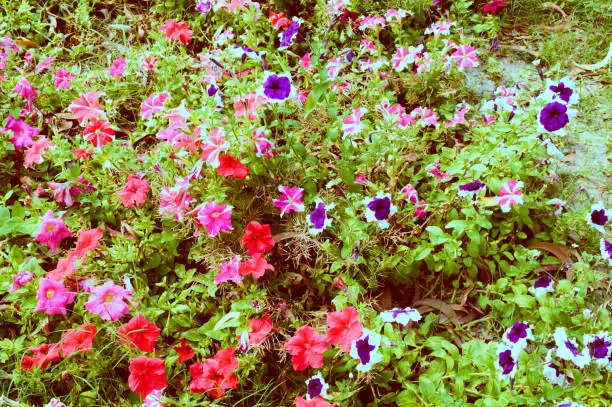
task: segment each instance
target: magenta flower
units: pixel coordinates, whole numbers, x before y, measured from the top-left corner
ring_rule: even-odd
[[[31,103],[36,99],[38,92],[31,84],[27,79],[21,79],[11,91],[18,94],[27,100]]]
[[[69,292],[66,288],[63,283],[44,278],[41,278],[38,292],[37,293],[38,304],[34,310],[36,312],[45,312],[50,315],[66,315],[66,306],[72,303],[76,295],[76,293]]]
[[[302,202],[302,195],[303,189],[298,187],[291,187],[279,186],[279,191],[281,192],[281,196],[277,199],[273,201],[274,206],[278,207],[281,211],[281,218],[285,213],[289,213],[293,211],[298,212],[304,212],[304,206]]]
[[[9,131],[11,131],[13,135],[9,141],[14,145],[15,150],[19,151],[23,148],[32,146],[33,142],[33,137],[37,135],[40,130],[27,124],[24,120],[16,119],[12,116],[9,116],[5,126],[1,130],[4,135]]]
[[[162,92],[157,94],[151,94],[141,105],[141,119],[147,120],[152,117],[154,113],[160,112],[164,110],[164,105],[166,101],[170,96],[168,92]]]
[[[54,77],[55,84],[55,88],[58,90],[62,88],[70,89],[71,85],[71,80],[76,76],[65,68],[60,68],[56,73]]]
[[[34,276],[32,272],[22,270],[12,277],[12,284],[10,289],[9,290],[11,293],[16,291],[25,285],[32,280]]]
[[[33,143],[31,147],[25,150],[24,157],[24,166],[27,168],[31,168],[35,164],[42,164],[43,160],[43,156],[48,148],[54,147],[54,143],[45,137],[41,137]]]
[[[477,51],[472,47],[466,44],[462,44],[456,48],[456,50],[451,56],[451,61],[456,63],[461,72],[464,68],[470,68],[478,66],[479,64],[477,57]]]
[[[196,222],[205,227],[206,231],[210,237],[214,237],[222,231],[229,231],[233,230],[231,221],[232,213],[232,206],[221,204],[215,201],[211,201],[201,205],[196,215]]]
[[[239,256],[235,256],[231,261],[232,262],[221,264],[219,267],[221,271],[215,278],[215,284],[219,284],[228,281],[232,281],[236,283],[240,283],[244,277],[239,273],[241,261]]]
[[[54,214],[52,210],[49,210],[41,219],[41,223],[37,234],[34,241],[38,242],[49,247],[52,252],[56,251],[57,247],[64,238],[73,236],[73,235],[62,220],[63,214],[61,214],[56,218],[54,218]]]
[[[109,70],[109,72],[111,76],[122,77],[126,66],[126,60],[122,58],[118,58],[113,61],[111,66]]]
[[[367,113],[367,109],[363,108],[356,108],[347,118],[343,120],[342,129],[345,137],[348,135],[357,134],[364,130],[365,126],[361,121],[363,114]]]
[[[129,300],[131,293],[127,290],[111,281],[108,281],[101,286],[89,288],[90,295],[89,299],[85,304],[85,308],[89,311],[100,316],[104,320],[116,321],[124,315],[130,312],[125,300]]]

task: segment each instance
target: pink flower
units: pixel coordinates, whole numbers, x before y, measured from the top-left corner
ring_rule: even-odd
[[[52,252],[56,251],[57,247],[64,238],[72,236],[72,234],[65,224],[63,220],[62,221],[63,214],[59,215],[58,218],[54,218],[53,210],[49,210],[41,219],[41,223],[37,234],[34,241],[38,242],[49,247]]]
[[[37,295],[38,302],[34,312],[45,312],[50,315],[66,315],[66,306],[74,301],[76,293],[69,292],[63,284],[46,278],[41,278],[39,288]]]
[[[475,67],[479,65],[477,57],[477,51],[472,47],[466,44],[462,44],[456,48],[456,50],[451,56],[451,60],[456,63],[460,71],[467,67],[468,68]]]
[[[418,197],[418,193],[416,189],[410,184],[407,184],[401,191],[406,197],[409,201],[416,205],[418,205],[419,200]]]
[[[263,104],[267,103],[268,99],[265,97],[254,92],[251,92],[241,99],[237,98],[234,99],[235,107],[235,117],[237,118],[247,116],[249,120],[255,120],[259,118],[257,111],[258,107]]]
[[[427,108],[417,107],[409,114],[416,119],[418,124],[424,127],[429,125],[433,125],[437,128],[439,126],[438,122],[438,118],[435,113],[431,110]]]
[[[73,198],[71,194],[71,189],[72,181],[68,181],[63,183],[48,182],[47,184],[54,192],[54,199],[55,201],[68,207],[72,206],[74,202]]]
[[[164,38],[182,42],[182,43],[187,44],[191,41],[191,36],[193,32],[189,27],[186,22],[176,22],[172,19],[168,19],[159,29],[159,31],[164,32]]]
[[[12,284],[10,289],[9,290],[10,293],[17,291],[20,288],[24,286],[33,279],[34,275],[34,274],[28,271],[21,270],[17,274],[12,277]]]
[[[162,93],[152,94],[141,104],[141,119],[147,120],[151,118],[153,114],[163,111],[165,102],[170,96],[168,92],[160,92]]]
[[[307,70],[311,69],[312,65],[311,58],[311,53],[306,53],[300,60],[300,62],[301,66]]]
[[[281,211],[281,218],[285,213],[289,213],[293,211],[298,212],[304,212],[304,206],[302,202],[302,195],[303,189],[298,187],[291,187],[279,186],[278,190],[281,192],[281,196],[277,199],[273,201],[274,206],[278,207]]]
[[[12,91],[18,94],[27,100],[31,103],[36,99],[38,92],[31,84],[26,78],[20,80],[12,90]]]
[[[357,134],[364,130],[365,126],[361,121],[361,118],[363,114],[367,113],[367,109],[363,108],[356,108],[343,122],[342,129],[344,133],[344,138],[348,135]]]
[[[506,182],[501,185],[500,191],[496,197],[496,201],[500,206],[503,212],[509,212],[512,206],[518,204],[523,204],[523,198],[522,194],[520,190],[524,185],[521,181],[512,180]]]
[[[20,119],[16,119],[12,116],[8,116],[6,124],[1,130],[4,135],[9,131],[11,131],[13,135],[9,141],[14,145],[15,150],[19,151],[25,147],[30,147],[33,143],[33,137],[37,135],[40,130],[27,124],[26,122]]]
[[[25,151],[24,162],[24,166],[27,168],[31,168],[35,164],[42,164],[43,160],[42,156],[45,152],[46,149],[54,146],[54,143],[44,137],[41,137],[35,142],[33,144],[30,148]]]
[[[97,100],[102,94],[102,92],[87,92],[74,100],[69,107],[70,111],[75,115],[81,126],[82,126],[91,119],[101,117],[105,117],[105,112]]]
[[[219,157],[220,153],[228,150],[229,144],[225,139],[225,133],[222,127],[217,128],[213,129],[209,132],[209,136],[202,146],[202,160],[206,162],[206,164],[214,168],[218,168],[220,164]]]
[[[91,141],[94,146],[100,148],[114,140],[115,135],[115,131],[111,127],[109,122],[103,119],[92,118],[88,125],[85,128],[83,134],[85,140]]]
[[[103,236],[103,230],[99,227],[89,230],[83,230],[79,231],[78,236],[75,252],[75,256],[86,261],[88,252],[96,250],[99,241]]]
[[[220,205],[217,201],[211,201],[201,205],[196,215],[196,220],[198,224],[204,226],[209,236],[214,237],[222,231],[229,231],[233,230],[231,221],[232,213],[232,207],[224,204]]]
[[[156,68],[157,58],[153,56],[146,56],[142,61],[142,63],[141,68],[146,71],[153,70]]]
[[[116,321],[124,315],[130,312],[125,300],[129,299],[131,295],[129,291],[111,281],[108,281],[101,286],[93,287],[89,288],[90,295],[89,299],[85,304],[85,308],[90,312],[98,315],[104,320]]]
[[[398,72],[402,71],[410,64],[414,64],[416,56],[422,52],[424,48],[423,45],[420,44],[416,47],[411,46],[407,49],[403,47],[398,48],[396,52],[392,58],[392,62],[394,69]]]
[[[126,186],[122,190],[116,193],[118,194],[122,200],[125,207],[138,206],[142,204],[146,201],[146,196],[149,190],[150,190],[150,186],[147,180],[142,178],[136,174],[130,174],[128,177],[128,181]]]
[[[190,204],[193,200],[193,197],[187,192],[190,186],[188,177],[178,180],[176,185],[172,188],[168,187],[164,188],[160,194],[161,203],[159,211],[160,215],[173,215],[178,221],[182,221],[185,214],[189,209]]]
[[[55,82],[55,88],[58,90],[62,88],[70,89],[71,85],[71,80],[76,76],[65,68],[61,68],[57,70],[54,78]]]
[[[116,58],[112,63],[111,67],[109,68],[109,72],[111,76],[119,77],[123,76],[126,65],[126,60],[122,58]]]
[[[51,65],[51,63],[57,58],[55,57],[48,57],[46,58],[36,66],[36,70],[37,74],[41,74],[50,69]]]
[[[239,271],[240,271],[240,264],[241,264],[239,256],[235,256],[229,263],[224,263],[219,266],[221,272],[215,276],[215,284],[219,284],[228,281],[232,281],[236,283],[240,283],[243,278]]]

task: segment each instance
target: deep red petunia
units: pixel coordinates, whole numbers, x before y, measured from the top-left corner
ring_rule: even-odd
[[[506,7],[505,1],[503,0],[494,0],[489,3],[485,4],[482,8],[483,13],[488,14],[496,14],[504,8]]]
[[[60,347],[58,344],[48,344],[44,343],[36,347],[29,348],[29,351],[34,354],[34,358],[24,355],[21,362],[21,368],[24,370],[31,370],[35,366],[39,366],[42,370],[52,362],[58,362],[62,359],[59,353]]]
[[[145,352],[153,352],[155,349],[155,343],[160,334],[161,330],[155,324],[150,322],[141,314],[139,314],[119,328],[118,332],[122,339],[122,342],[133,348],[137,348]]]
[[[71,329],[62,334],[62,344],[61,351],[63,356],[66,357],[70,356],[78,350],[84,353],[89,352],[92,348],[93,341],[97,333],[97,329],[95,325],[86,322],[79,330]]]
[[[167,385],[165,370],[165,365],[163,360],[156,358],[149,358],[144,355],[130,361],[129,369],[130,373],[128,380],[129,388],[140,395],[144,400],[148,394],[155,390],[159,390],[164,389]]]
[[[230,176],[239,179],[244,179],[248,175],[249,169],[238,161],[237,159],[230,155],[224,155],[219,158],[220,165],[217,167],[217,171],[220,175],[228,177]]]
[[[270,226],[266,224],[262,225],[255,221],[251,221],[247,226],[242,241],[242,245],[248,249],[250,255],[253,256],[260,254],[266,253],[274,247],[275,243],[271,233]]]
[[[328,343],[338,345],[340,345],[344,352],[349,352],[350,350],[352,341],[360,338],[363,332],[363,327],[360,321],[360,313],[353,307],[348,307],[339,312],[330,312],[327,316],[327,323],[328,327],[326,336]]]
[[[176,346],[175,345],[174,350],[179,354],[178,363],[182,363],[190,359],[195,356],[195,354],[192,348],[186,341],[184,338],[181,338],[181,344]]]
[[[236,375],[231,372],[240,366],[234,355],[234,347],[219,350],[215,356],[204,361],[204,363],[195,363],[190,366],[190,373],[192,377],[190,384],[191,391],[198,393],[209,392],[212,397],[216,399],[225,395],[225,390],[238,387],[238,380]]]
[[[249,334],[249,344],[258,344],[264,341],[268,334],[273,328],[273,323],[270,315],[267,315],[262,318],[252,320],[248,320],[251,331]]]
[[[284,346],[287,351],[292,355],[292,365],[295,370],[304,370],[309,366],[316,368],[322,368],[324,358],[323,353],[327,350],[328,344],[326,338],[317,334],[315,330],[309,326],[302,326],[288,342]]]
[[[159,31],[164,32],[164,38],[179,41],[187,45],[191,40],[191,36],[193,33],[186,22],[176,22],[172,19],[168,19],[159,29]]]
[[[295,407],[335,407],[335,404],[332,404],[324,400],[321,396],[317,396],[316,398],[308,400],[304,399],[302,396],[298,396],[295,403]]]

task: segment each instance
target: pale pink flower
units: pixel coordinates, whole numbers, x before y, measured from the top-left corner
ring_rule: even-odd
[[[37,294],[38,303],[34,311],[37,312],[45,312],[50,315],[66,315],[66,306],[74,301],[76,294],[67,290],[63,283],[50,280],[51,279],[41,278],[39,282],[39,288]]]
[[[427,108],[417,107],[410,113],[417,121],[417,123],[423,127],[431,125],[438,127],[438,118],[433,111]]]
[[[117,192],[117,196],[118,194],[122,200],[125,207],[138,206],[142,204],[146,201],[146,196],[149,190],[150,190],[150,186],[147,180],[142,178],[136,174],[130,174],[128,177],[128,181],[125,187],[121,191]]]
[[[22,148],[31,146],[33,143],[33,137],[37,135],[40,130],[27,124],[26,122],[20,119],[16,119],[12,116],[8,116],[6,124],[1,130],[5,135],[9,130],[13,134],[9,141],[13,144],[16,151],[20,151]]]
[[[369,39],[367,38],[363,38],[360,43],[360,47],[362,51],[366,51],[371,53],[372,54],[377,54],[377,50],[374,43]]]
[[[300,60],[300,65],[307,70],[310,70],[312,67],[311,57],[311,53],[306,53]]]
[[[416,47],[411,46],[407,49],[404,47],[398,48],[396,52],[392,58],[392,64],[394,69],[398,72],[403,71],[409,64],[413,64],[417,55],[418,55],[422,52],[424,48],[422,44],[420,44]]]
[[[450,20],[443,20],[445,21],[440,21],[432,24],[429,28],[425,29],[424,34],[434,34],[434,37],[438,37],[441,35],[450,35],[450,28],[457,23]]]
[[[48,148],[55,147],[54,143],[44,137],[42,137],[32,144],[32,146],[25,151],[24,162],[24,166],[27,168],[31,168],[33,164],[42,164],[43,160],[42,156]]]
[[[57,70],[54,78],[55,84],[55,88],[58,90],[62,88],[70,89],[71,85],[71,80],[77,76],[70,72],[64,67]]]
[[[206,231],[210,237],[214,237],[222,231],[230,231],[234,229],[231,222],[232,212],[232,207],[225,204],[220,204],[214,200],[203,204],[197,209],[196,218],[196,223],[205,227]]]
[[[359,24],[359,29],[363,31],[367,29],[374,29],[378,26],[382,27],[381,28],[385,26],[385,20],[383,17],[373,16],[363,16]]]
[[[474,48],[466,44],[462,44],[456,48],[456,50],[451,56],[451,61],[454,61],[457,65],[461,72],[464,68],[470,68],[478,66],[479,64],[477,57],[478,53]]]
[[[523,204],[523,198],[522,194],[520,190],[524,185],[521,181],[512,180],[506,182],[501,185],[500,191],[496,197],[496,201],[500,206],[503,212],[509,212],[512,206],[518,204]]]
[[[219,127],[214,129],[209,132],[209,136],[202,146],[202,160],[206,162],[206,164],[214,168],[218,168],[220,164],[219,159],[219,154],[229,149],[229,143],[225,139],[225,132],[223,127]]]
[[[169,110],[163,117],[169,120],[169,128],[179,129],[183,130],[187,130],[187,121],[191,115],[192,111],[185,106],[185,99],[183,99],[178,107]]]
[[[36,66],[36,70],[37,74],[41,74],[50,69],[51,65],[51,63],[57,58],[55,57],[47,57],[41,62]]]
[[[16,274],[12,277],[12,284],[10,289],[9,290],[10,293],[17,291],[20,288],[24,286],[33,279],[34,275],[34,274],[28,271],[21,270]]]
[[[126,65],[126,60],[122,58],[116,58],[112,63],[110,69],[109,67],[109,72],[111,76],[119,77],[123,76]]]
[[[101,286],[94,286],[87,288],[90,293],[89,299],[85,304],[85,308],[90,312],[98,315],[104,320],[116,321],[124,315],[130,312],[128,307],[125,301],[131,297],[131,293],[123,287],[117,285],[112,281],[108,281]]]
[[[48,182],[47,184],[54,192],[54,199],[55,201],[68,207],[72,206],[74,202],[73,198],[71,194],[71,187],[72,181],[68,181],[63,183]]]
[[[337,58],[331,59],[326,66],[327,72],[328,72],[328,76],[330,80],[336,79],[340,72],[340,71],[343,67],[343,60],[342,56]]]
[[[173,187],[165,187],[160,194],[160,206],[159,211],[160,215],[173,215],[175,219],[182,222],[184,216],[189,209],[190,204],[193,200],[193,197],[187,192],[190,186],[188,177],[177,180],[177,184]]]
[[[97,100],[103,93],[101,92],[86,92],[86,93],[75,99],[69,107],[70,111],[75,115],[81,126],[82,126],[91,119],[101,117],[105,117],[106,113]]]
[[[141,104],[141,118],[145,120],[149,119],[156,113],[163,111],[165,102],[170,96],[168,92],[160,92],[162,93],[152,94]]]
[[[142,61],[141,69],[145,70],[146,71],[153,70],[156,68],[157,58],[153,56],[146,56]]]
[[[52,210],[49,210],[41,219],[41,224],[39,225],[39,229],[34,241],[38,242],[49,247],[52,252],[56,251],[57,247],[64,238],[74,236],[66,226],[62,218],[64,214],[60,214],[57,218],[54,218],[54,214]]]
[[[430,53],[424,52],[423,53],[416,56],[415,59],[415,64],[417,68],[417,73],[422,73],[428,71],[433,65],[433,60],[429,54]]]
[[[344,137],[362,132],[365,128],[365,125],[361,122],[361,118],[363,114],[367,113],[367,109],[363,108],[356,108],[347,118],[343,120],[342,129],[344,133]]]
[[[244,277],[239,273],[240,268],[241,260],[239,256],[235,256],[229,263],[224,263],[219,266],[221,272],[215,276],[215,284],[219,284],[228,281],[232,281],[236,283],[240,283]]]
[[[406,197],[409,201],[416,205],[418,205],[419,200],[417,191],[411,184],[407,184],[401,191]]]
[[[289,213],[293,211],[298,212],[304,212],[304,206],[302,202],[302,195],[303,189],[298,187],[293,187],[279,186],[278,189],[281,192],[281,196],[273,201],[274,205],[281,210],[281,218],[285,213]]]
[[[268,103],[268,99],[262,95],[258,94],[255,92],[251,92],[241,99],[236,97],[234,100],[235,108],[235,117],[238,118],[246,116],[250,120],[255,120],[259,118],[257,110],[260,105]]]
[[[465,114],[470,110],[470,106],[468,105],[469,106],[459,107],[459,105],[456,111],[455,115],[449,122],[445,124],[445,128],[454,127],[455,125],[462,124],[467,124],[467,122],[465,118]]]

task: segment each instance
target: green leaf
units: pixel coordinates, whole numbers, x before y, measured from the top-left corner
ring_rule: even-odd
[[[421,375],[419,378],[419,388],[424,397],[428,400],[432,400],[436,392],[436,387],[432,380],[425,376]]]
[[[429,233],[432,244],[437,245],[444,243],[449,240],[450,236],[448,234],[444,233],[442,229],[436,226],[430,226],[426,228],[426,229]]]
[[[217,322],[213,328],[214,331],[220,330],[231,327],[236,327],[240,325],[240,322],[237,320],[241,317],[239,312],[230,312],[225,315]]]

